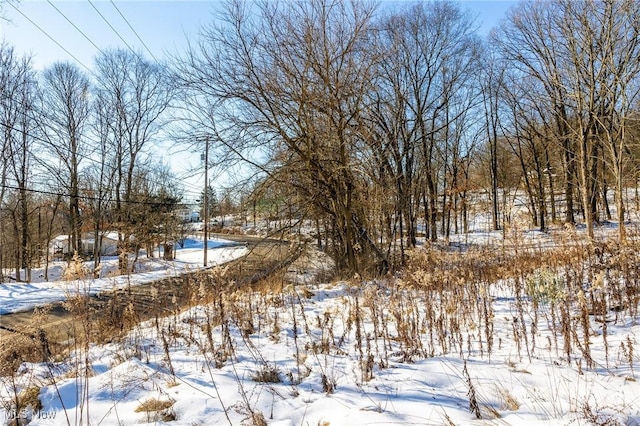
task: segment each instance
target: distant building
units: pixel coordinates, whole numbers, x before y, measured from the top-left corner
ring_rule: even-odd
[[[184,223],[190,223],[199,222],[200,220],[200,215],[198,211],[193,211],[189,209],[179,209],[175,211],[176,216]]]
[[[63,257],[72,255],[70,248],[69,239],[69,235],[57,235],[49,244],[49,254],[55,257]],[[114,231],[101,235],[100,256],[107,256],[116,255],[117,253],[118,234]],[[94,252],[95,242],[93,233],[83,233],[81,241],[81,255],[92,255]]]

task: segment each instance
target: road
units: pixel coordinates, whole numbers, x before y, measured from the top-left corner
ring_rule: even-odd
[[[4,369],[23,361],[40,361],[62,356],[79,343],[78,336],[87,336],[92,341],[105,341],[109,337],[126,331],[139,322],[176,313],[202,301],[198,293],[202,282],[212,285],[222,285],[228,290],[253,284],[291,263],[297,257],[297,253],[292,251],[288,242],[274,239],[224,234],[211,236],[246,244],[249,251],[247,255],[224,266],[224,276],[217,272],[198,271],[149,283],[103,293],[94,298],[73,300],[49,305],[42,309],[0,316],[0,376]]]

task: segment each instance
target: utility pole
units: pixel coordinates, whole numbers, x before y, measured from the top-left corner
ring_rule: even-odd
[[[209,135],[205,135],[205,140],[204,168],[204,206],[203,210],[204,222],[204,254],[203,259],[204,267],[207,267],[208,261],[207,257],[208,253],[208,164],[209,142]]]

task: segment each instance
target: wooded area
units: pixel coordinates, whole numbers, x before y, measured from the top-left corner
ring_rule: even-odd
[[[294,233],[312,223],[315,242],[334,257],[338,268],[347,273],[379,274],[404,264],[406,250],[415,246],[421,234],[433,241],[469,231],[472,218],[486,214],[493,230],[512,227],[514,198],[524,193],[529,226],[545,230],[552,224],[584,222],[590,239],[599,221],[616,220],[621,243],[626,239],[627,202],[638,202],[640,111],[640,1],[555,0],[521,2],[487,38],[478,37],[474,18],[454,2],[422,2],[409,5],[378,5],[362,1],[323,0],[308,2],[229,2],[220,16],[203,30],[187,51],[166,65],[125,50],[101,51],[89,76],[73,63],[57,63],[39,73],[8,44],[0,45],[0,119],[2,159],[0,173],[0,268],[15,268],[17,280],[29,280],[30,267],[43,261],[49,240],[59,233],[67,233],[78,251],[82,232],[118,232],[122,270],[130,268],[126,255],[178,237],[179,221],[171,212],[181,207],[182,189],[168,167],[154,160],[153,148],[166,139],[202,149],[202,134],[211,139],[219,165],[241,165],[248,179],[227,191],[237,214],[283,219]]]

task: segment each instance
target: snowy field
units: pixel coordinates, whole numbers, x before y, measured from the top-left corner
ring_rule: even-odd
[[[313,285],[284,283],[282,292],[244,292],[234,295],[212,294],[203,289],[202,300],[211,302],[160,320],[139,324],[120,341],[79,350],[64,361],[38,364],[23,363],[14,376],[1,378],[0,395],[6,402],[17,392],[36,387],[43,407],[14,412],[9,401],[0,412],[0,419],[31,418],[31,425],[276,425],[280,426],[389,425],[640,425],[640,386],[638,382],[640,322],[628,309],[588,315],[585,324],[577,307],[561,318],[550,289],[543,289],[551,299],[540,298],[536,304],[521,292],[515,281],[507,279],[470,285],[452,269],[446,277],[459,280],[460,287],[434,290],[415,289],[399,278],[360,283],[343,281]],[[568,321],[574,331],[570,356],[566,355],[562,321]],[[291,269],[291,275],[299,278],[314,275],[308,263]],[[197,267],[198,259],[191,262],[177,252],[185,268]],[[318,254],[313,255],[317,266],[326,266],[326,261]],[[6,307],[11,296],[3,292],[2,306]],[[51,291],[62,283],[41,284]],[[546,235],[541,235],[540,247],[547,246]],[[490,237],[476,232],[470,239]],[[160,268],[153,273],[178,273]]]
[[[84,293],[92,295],[122,287],[150,282],[203,268],[203,240],[185,239],[183,247],[175,246],[175,261],[164,261],[157,252],[153,257],[140,256],[136,263],[135,272],[127,276],[115,275],[118,263],[117,257],[106,257],[101,260],[99,280],[63,280],[68,262],[60,261],[50,263],[48,274],[49,281],[44,281],[44,273],[42,269],[32,269],[33,280],[29,283],[0,283],[0,315],[32,309],[36,306],[65,300],[70,294],[74,294],[81,288]],[[208,245],[208,266],[215,266],[243,256],[248,250],[232,241],[222,240],[209,240]],[[85,262],[83,266],[89,275],[94,262]]]

